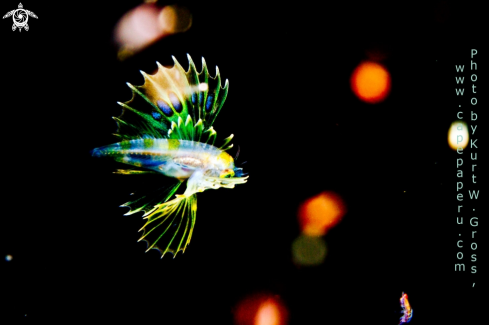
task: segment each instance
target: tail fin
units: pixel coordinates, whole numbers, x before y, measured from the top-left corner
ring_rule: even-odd
[[[184,252],[189,243],[194,229],[197,206],[197,199],[195,194],[190,196],[179,195],[174,199],[154,206],[152,210],[143,217],[147,219],[146,223],[140,230],[145,230],[139,241],[143,240],[147,242],[148,246],[147,252],[151,249],[158,249],[163,256],[168,252],[172,253],[174,258],[179,251]]]

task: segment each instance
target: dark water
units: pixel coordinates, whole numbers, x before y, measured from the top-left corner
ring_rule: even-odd
[[[11,21],[1,21],[3,185],[1,227],[1,315],[7,325],[20,320],[60,320],[67,324],[76,320],[115,322],[132,319],[151,324],[232,324],[235,307],[242,298],[257,292],[271,292],[280,296],[289,310],[289,324],[398,324],[401,292],[407,292],[414,310],[413,325],[438,323],[450,319],[466,324],[481,323],[487,271],[483,266],[487,257],[484,193],[487,188],[485,143],[479,140],[478,201],[463,203],[477,210],[480,221],[476,241],[471,238],[472,227],[467,223],[457,228],[456,153],[447,148],[446,133],[461,104],[468,117],[471,109],[470,97],[457,98],[454,93],[455,64],[470,65],[470,49],[478,49],[477,92],[480,139],[487,133],[487,67],[489,63],[481,7],[440,1],[394,4],[386,2],[334,3],[319,7],[298,3],[275,6],[238,2],[180,2],[193,12],[193,25],[188,32],[165,38],[124,62],[118,61],[110,33],[120,16],[140,2],[84,2],[59,4],[23,3],[40,18],[29,19],[30,31],[11,32]],[[233,144],[240,146],[240,161],[248,161],[249,182],[232,190],[222,189],[199,194],[197,219],[192,241],[185,254],[161,259],[155,250],[145,254],[146,244],[137,242],[142,221],[139,215],[123,216],[126,210],[117,206],[129,200],[129,193],[152,185],[136,178],[111,174],[116,164],[89,156],[91,149],[117,141],[111,135],[117,127],[111,117],[121,114],[117,101],[127,101],[132,94],[124,83],[143,84],[139,70],[153,72],[157,62],[171,66],[173,54],[186,69],[188,52],[198,63],[203,55],[213,76],[217,64],[223,77],[230,80],[230,93],[215,125],[221,139],[234,132]],[[325,263],[316,267],[296,267],[292,262],[290,244],[300,234],[295,212],[302,201],[327,189],[342,195],[349,209],[342,222],[325,237],[329,251]],[[377,106],[360,102],[350,90],[349,77],[353,69],[373,51],[379,51],[393,79],[390,96]],[[457,251],[464,251],[467,271],[453,272]],[[470,262],[470,242],[477,242],[477,263]],[[471,169],[466,159],[464,182],[470,185]],[[459,232],[466,246],[461,250],[456,247]],[[1,5],[4,12],[16,8],[17,3]],[[477,265],[477,274],[470,274],[470,265]],[[469,80],[471,71],[462,74]]]

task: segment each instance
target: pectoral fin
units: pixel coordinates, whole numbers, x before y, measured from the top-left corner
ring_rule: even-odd
[[[168,252],[172,253],[174,257],[180,251],[184,252],[189,243],[194,229],[197,206],[197,199],[195,194],[189,197],[180,195],[172,200],[155,206],[156,209],[144,217],[147,221],[145,225],[140,229],[145,231],[140,239],[146,241],[148,245],[147,252],[151,249],[158,249],[163,256]]]

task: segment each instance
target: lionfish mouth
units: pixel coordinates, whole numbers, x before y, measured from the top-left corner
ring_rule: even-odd
[[[237,167],[233,169],[234,171],[235,177],[242,177],[248,175],[248,173],[244,173],[243,170],[243,168],[237,168]]]

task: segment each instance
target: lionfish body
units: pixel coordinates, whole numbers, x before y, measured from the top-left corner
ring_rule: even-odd
[[[147,139],[128,140],[102,147],[94,149],[92,153],[95,156],[110,156],[116,161],[161,173],[166,176],[176,178],[180,180],[190,179],[195,179],[198,175],[215,176],[219,177],[234,174],[234,159],[226,152],[211,145],[199,142],[186,140],[168,139],[161,139],[145,138]],[[188,193],[189,196],[194,193]]]
[[[400,301],[401,306],[403,315],[401,316],[399,325],[406,323],[407,323],[411,320],[413,313],[413,311],[410,304],[408,300],[408,295],[403,292]]]
[[[148,75],[142,72],[146,82],[141,86],[129,86],[133,91],[133,98],[125,103],[118,103],[124,108],[120,117],[114,117],[118,124],[118,135],[123,141],[93,149],[92,155],[98,157],[110,157],[119,162],[132,166],[132,169],[119,170],[115,173],[127,175],[152,173],[167,176],[168,183],[155,192],[138,198],[123,205],[130,208],[129,215],[143,210],[146,224],[141,229],[144,233],[140,240],[145,240],[148,244],[148,249],[156,248],[163,254],[170,252],[175,255],[180,251],[184,251],[190,241],[195,223],[196,209],[196,193],[209,189],[230,188],[247,181],[241,169],[235,167],[233,158],[225,151],[233,147],[229,143],[234,135],[229,136],[220,147],[214,146],[216,133],[212,125],[227,96],[228,83],[222,88],[218,70],[214,78],[209,76],[204,60],[202,60],[203,70],[198,73],[192,60],[189,55],[189,70],[185,71],[173,57],[175,65],[170,69],[160,66],[156,75]],[[174,194],[185,180],[187,187],[182,195]]]

